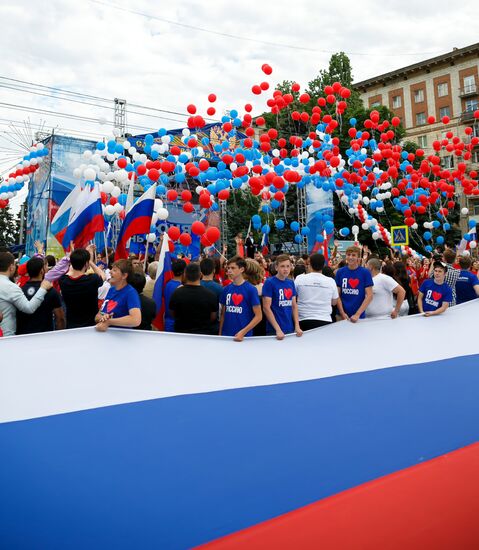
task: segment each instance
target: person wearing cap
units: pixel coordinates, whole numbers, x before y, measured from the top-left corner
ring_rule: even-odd
[[[445,283],[445,277],[448,269],[446,265],[439,261],[435,261],[433,265],[433,279],[428,279],[424,281],[419,290],[418,301],[418,311],[426,316],[431,316],[440,314],[446,311],[453,299],[453,295],[451,287]]]

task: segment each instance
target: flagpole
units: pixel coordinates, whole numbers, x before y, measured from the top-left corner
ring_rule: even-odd
[[[144,272],[146,273],[146,269],[148,254],[148,247],[149,245],[148,240],[148,236],[149,235],[145,234],[145,255],[143,267]]]

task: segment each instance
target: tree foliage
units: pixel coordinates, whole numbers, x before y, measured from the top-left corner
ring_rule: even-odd
[[[19,234],[19,223],[17,217],[12,214],[11,210],[9,205],[7,207],[0,209],[0,246],[10,246],[18,242]]]

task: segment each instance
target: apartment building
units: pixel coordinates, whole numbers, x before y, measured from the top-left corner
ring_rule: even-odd
[[[463,48],[455,48],[451,52],[356,83],[353,85],[360,93],[365,105],[371,108],[381,105],[389,107],[401,120],[406,132],[406,139],[414,141],[428,154],[433,153],[432,142],[445,139],[445,134],[450,130],[465,140],[464,128],[468,126],[473,128],[473,135],[479,136],[479,121],[473,117],[475,111],[479,109],[479,43]],[[479,222],[479,198],[460,196],[461,206],[469,207],[469,216]],[[443,166],[453,168],[458,160],[456,156],[441,152]],[[479,169],[479,146],[473,152],[468,169]],[[445,115],[451,119],[447,127],[440,122]],[[461,218],[461,229],[466,229],[468,218]],[[433,124],[428,123],[429,116],[434,116],[437,122]]]

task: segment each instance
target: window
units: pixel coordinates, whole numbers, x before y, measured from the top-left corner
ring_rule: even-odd
[[[449,94],[448,87],[448,83],[446,82],[444,83],[440,83],[437,85],[437,89],[438,97],[443,97],[448,95]]]
[[[426,112],[416,113],[416,126],[418,126],[426,124]]]
[[[423,89],[419,89],[414,91],[414,101],[415,103],[419,103],[424,101],[424,91]]]
[[[392,101],[392,108],[394,109],[401,108],[402,104],[402,99],[400,95],[396,96],[393,96]]]
[[[472,131],[472,136],[475,137],[479,137],[479,124],[473,124],[472,127],[473,133]]]
[[[381,105],[380,101],[376,101],[372,103],[371,106],[372,107],[379,107]]]
[[[454,159],[453,155],[447,155],[449,156],[444,156],[442,159],[442,164],[444,168],[449,169],[453,168],[454,166]]]
[[[464,77],[463,81],[464,87],[464,93],[472,93],[476,92],[476,87],[474,74],[470,76],[468,76]]]
[[[449,106],[445,106],[445,107],[440,108],[439,113],[439,118],[441,119],[445,116],[450,116],[450,110]]]
[[[472,159],[471,159],[473,163],[479,163],[479,150],[474,150],[472,153]],[[478,204],[479,206],[479,203]]]
[[[477,99],[467,99],[465,102],[465,112],[472,112],[478,109],[479,108],[479,104]]]
[[[425,135],[421,135],[423,136],[418,136],[418,143],[419,147],[423,148],[427,148],[427,136]]]
[[[479,216],[479,203],[474,203],[470,206],[472,206],[472,214],[475,216]]]

